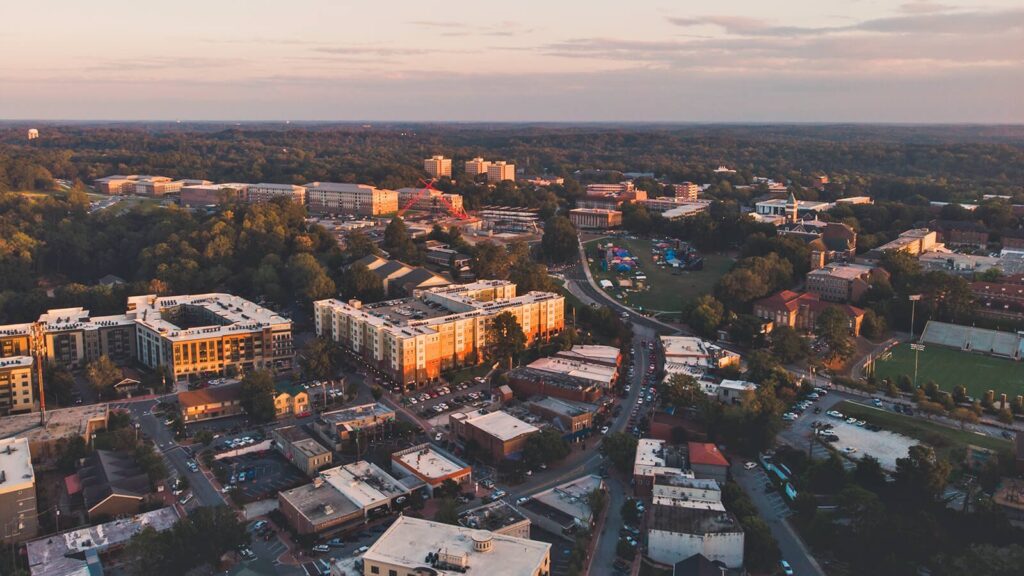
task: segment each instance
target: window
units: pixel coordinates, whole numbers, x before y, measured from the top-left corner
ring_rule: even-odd
[[[397,576],[397,571],[392,569],[393,570],[389,570],[389,576]]]
[[[378,574],[380,573],[380,569],[379,566],[371,566],[370,569],[371,573],[374,574]]]

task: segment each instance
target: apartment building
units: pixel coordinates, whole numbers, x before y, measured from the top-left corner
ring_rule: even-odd
[[[488,412],[481,410],[454,413],[449,416],[449,423],[452,434],[464,444],[473,441],[496,462],[521,453],[525,446],[528,437],[540,431],[538,428],[503,411]]]
[[[364,216],[379,216],[396,213],[399,209],[397,192],[362,184],[323,182],[314,182],[306,186],[307,203],[309,211],[314,214],[348,214]]]
[[[516,318],[529,343],[548,340],[564,328],[564,297],[555,293],[535,292],[517,296],[515,283],[497,280],[485,280],[469,284],[421,290],[412,297],[365,305],[355,299],[347,303],[332,299],[314,302],[314,312],[317,335],[337,342],[387,374],[393,381],[404,383],[420,383],[439,377],[442,371],[453,367],[478,363],[485,357],[489,326],[494,317],[507,311]]]
[[[430,158],[425,159],[423,163],[425,171],[429,174],[431,178],[452,177],[452,160],[444,157],[443,155],[435,155]]]
[[[1016,274],[1006,276],[995,282],[977,281],[970,284],[971,291],[978,303],[978,314],[994,318],[1003,318],[1013,320],[1019,320],[1024,319],[1024,274]]]
[[[396,416],[395,411],[380,403],[369,403],[321,413],[312,425],[313,431],[323,442],[334,450],[341,452],[356,451],[367,447],[370,442],[384,436],[391,428]]]
[[[78,308],[52,309],[39,316],[36,322],[43,334],[43,344],[47,361],[66,368],[79,368],[101,356],[107,356],[116,362],[126,362],[133,358],[135,349],[135,322],[126,315],[92,317],[87,309]],[[29,355],[33,323],[24,323],[0,326],[0,355],[5,356]]]
[[[428,188],[403,187],[396,190],[398,207],[403,210],[426,211],[442,213],[449,212],[464,213],[463,199],[460,194],[443,193],[439,190]]]
[[[487,161],[480,157],[477,157],[465,162],[465,170],[466,174],[472,177],[483,174],[488,174],[488,172],[491,162]]]
[[[569,219],[577,229],[593,229],[602,230],[617,227],[622,224],[622,212],[617,210],[597,209],[577,208],[569,211]]]
[[[28,439],[11,437],[0,439],[0,541],[7,543],[24,541],[36,536],[38,529],[38,518],[35,479]]]
[[[904,252],[912,256],[919,256],[927,252],[934,250],[938,247],[937,232],[925,228],[908,230],[902,233],[895,239],[864,254],[861,258],[868,261],[878,261],[884,252],[892,250],[893,251]]]
[[[222,203],[248,199],[249,184],[239,183],[224,183],[222,184],[200,184],[183,186],[180,191],[179,201],[182,206],[192,207],[218,205]]]
[[[94,188],[97,192],[112,195],[162,196],[166,194],[179,192],[186,185],[211,184],[205,180],[173,180],[169,177],[148,175],[113,175],[94,180]]]
[[[307,197],[307,189],[303,186],[286,184],[270,183],[259,183],[251,185],[247,188],[246,197],[250,203],[268,202],[274,199],[283,197],[288,198],[297,204],[305,204]]]
[[[291,322],[270,310],[236,296],[222,293],[172,296],[141,295],[128,298],[128,318],[134,321],[136,329],[136,359],[150,368],[165,367],[175,379],[217,374],[223,375],[231,371],[242,373],[255,369],[290,369],[294,353],[292,345]]]
[[[589,209],[596,209],[619,210],[623,204],[627,202],[642,201],[648,198],[646,191],[635,188],[631,181],[615,184],[591,184],[587,186],[586,195],[576,201],[576,208]]]
[[[471,467],[451,454],[429,443],[425,443],[393,453],[391,457],[391,471],[397,478],[414,477],[425,483],[428,491],[431,495],[448,480],[455,482],[462,491],[473,490],[473,479]]]
[[[551,573],[550,544],[507,535],[503,533],[446,524],[401,515],[370,547],[363,555],[364,574],[375,576],[407,576],[411,574],[430,574],[443,575],[466,573],[490,576],[545,576]]]
[[[31,356],[0,357],[0,416],[6,416],[13,413],[32,412],[35,408],[35,403],[33,382],[34,360]]]
[[[700,186],[694,183],[688,181],[672,185],[675,197],[678,198],[690,201],[697,200],[700,190]]]
[[[515,180],[515,165],[502,161],[496,161],[491,163],[487,168],[487,179],[489,183],[498,183],[507,180]]]
[[[809,272],[806,279],[806,291],[817,295],[823,300],[835,302],[857,302],[867,291],[874,279],[889,276],[883,269],[864,265],[835,263]]]

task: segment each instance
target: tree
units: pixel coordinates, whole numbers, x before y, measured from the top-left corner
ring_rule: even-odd
[[[806,358],[810,351],[810,349],[805,339],[798,334],[794,329],[786,325],[782,325],[773,330],[771,334],[772,347],[772,351],[780,363],[785,364],[789,364],[800,361]]]
[[[979,421],[979,417],[975,412],[968,408],[958,408],[953,409],[951,416],[960,423],[961,429],[964,429],[967,424],[975,424]]]
[[[864,488],[877,493],[885,487],[886,483],[886,478],[884,473],[878,460],[870,455],[865,455],[858,460],[852,475],[854,482]]]
[[[687,374],[677,373],[672,375],[659,385],[659,393],[664,404],[684,408],[696,406],[706,398],[695,377]]]
[[[435,521],[447,524],[458,525],[459,518],[457,501],[450,497],[445,497],[440,502],[434,517]]]
[[[626,499],[620,507],[620,514],[625,524],[636,524],[640,519],[641,515],[637,507],[637,501],[630,499]]]
[[[568,262],[574,260],[578,253],[578,234],[574,226],[569,219],[563,216],[554,216],[545,223],[541,244],[541,249],[546,259],[552,262]]]
[[[226,506],[196,508],[185,518],[178,521],[171,529],[159,532],[150,527],[145,528],[131,539],[125,549],[126,565],[132,567],[132,573],[141,576],[172,576],[186,573],[199,566],[217,566],[223,554],[249,542],[251,537],[233,509]]]
[[[386,296],[382,280],[362,263],[358,262],[348,267],[341,275],[340,289],[342,296],[346,299],[357,299],[366,303],[371,303],[383,300]]]
[[[382,249],[386,251],[391,258],[410,264],[418,264],[420,259],[419,252],[415,244],[409,234],[406,225],[401,217],[395,216],[385,229],[384,234],[383,241],[381,245]]]
[[[896,459],[895,486],[906,502],[912,504],[936,503],[943,493],[951,468],[949,462],[938,460],[933,448],[923,445],[914,445],[908,449],[908,457]]]
[[[213,432],[207,429],[203,429],[196,433],[195,438],[196,441],[204,446],[208,446],[212,442],[213,438]]]
[[[475,245],[473,257],[470,262],[471,269],[477,278],[494,279],[508,279],[511,266],[511,258],[505,248],[490,241],[485,241]]]
[[[73,401],[74,383],[75,385],[74,377],[68,370],[54,364],[47,363],[44,370],[44,380],[46,391],[46,399],[48,403],[58,406],[69,406]]]
[[[292,286],[301,300],[308,303],[317,300],[329,298],[335,295],[335,284],[327,274],[324,268],[311,253],[299,253],[292,256],[288,263],[288,271]]]
[[[369,237],[363,232],[359,230],[355,230],[348,232],[345,236],[345,250],[346,256],[349,261],[357,260],[371,254],[377,254],[379,251]]]
[[[710,294],[704,294],[697,298],[686,314],[686,323],[700,335],[706,338],[714,338],[717,334],[717,329],[723,323],[725,316],[724,306]]]
[[[623,472],[627,472],[631,470],[634,463],[638,441],[631,435],[620,432],[616,432],[606,435],[601,445],[601,449],[616,468]]]
[[[760,518],[756,516],[749,516],[741,519],[744,533],[744,563],[746,567],[766,573],[776,568],[781,558],[781,553],[777,543],[771,533],[769,526]]]
[[[379,401],[383,395],[383,391],[381,387],[374,385],[371,390],[371,394],[375,401]]]
[[[604,490],[597,488],[589,493],[587,497],[587,504],[595,521],[604,509],[608,502],[608,495]]]
[[[103,355],[88,365],[86,369],[86,377],[92,387],[100,397],[107,398],[113,396],[113,385],[122,379],[122,372],[109,357]]]
[[[275,389],[272,374],[267,370],[254,370],[247,373],[242,379],[240,393],[241,405],[255,422],[269,422],[275,418],[276,412],[274,401]]]
[[[328,340],[320,337],[312,340],[300,358],[300,365],[305,378],[315,380],[327,380],[332,379],[337,375],[340,365],[340,355],[338,347]]]
[[[524,459],[528,465],[549,464],[562,460],[570,453],[570,447],[558,431],[548,428],[528,436],[524,448]]]
[[[853,353],[854,347],[850,337],[849,318],[841,309],[835,306],[828,306],[817,318],[817,329],[818,333],[829,348],[830,359],[845,359]]]
[[[514,357],[518,356],[526,347],[526,337],[515,316],[509,312],[502,312],[492,319],[488,332],[488,354],[490,359],[501,361],[508,360],[510,368]]]
[[[460,487],[458,483],[449,478],[444,481],[441,485],[434,489],[433,494],[434,498],[454,498],[460,494]]]
[[[869,308],[864,311],[864,315],[861,326],[861,335],[870,340],[880,340],[888,332],[888,327],[884,317],[880,316],[873,310]]]

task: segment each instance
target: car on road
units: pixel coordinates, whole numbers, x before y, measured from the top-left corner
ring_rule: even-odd
[[[529,497],[524,496],[517,499],[516,502],[517,505],[521,505],[529,500]]]
[[[780,560],[780,567],[783,573],[787,576],[794,576],[794,571],[789,563],[785,560]]]
[[[609,426],[603,426],[600,431],[601,434],[607,434],[609,430]]]
[[[338,538],[333,538],[327,542],[327,545],[331,547],[340,547],[344,546],[344,543],[342,539]]]
[[[842,449],[842,451],[847,454],[852,454],[857,452],[857,448],[849,446],[847,446]]]
[[[753,461],[749,461],[744,464],[744,469],[747,470],[751,470],[755,468],[756,468],[757,464]]]
[[[353,556],[358,556],[363,554],[368,551],[369,547],[367,546],[362,546],[353,552]]]
[[[883,405],[881,400],[877,398],[873,398],[875,399],[872,399],[872,404],[876,407],[881,408]]]
[[[193,499],[193,495],[191,493],[184,495],[178,500],[179,504],[183,506],[187,504]]]
[[[320,553],[324,553],[329,552],[330,549],[328,545],[323,544],[318,544],[320,545],[316,545],[311,549],[315,552]]]

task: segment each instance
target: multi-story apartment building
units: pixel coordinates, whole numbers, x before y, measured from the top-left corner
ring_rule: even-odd
[[[313,182],[307,186],[307,200],[309,211],[315,214],[350,214],[364,216],[379,216],[397,212],[399,208],[397,192],[362,184],[326,182]]]
[[[33,382],[34,361],[31,356],[0,357],[0,417],[15,413],[31,412],[35,406]]]
[[[466,174],[472,177],[482,174],[488,174],[488,172],[491,162],[487,161],[480,157],[477,157],[465,162],[465,170]]]
[[[207,294],[159,297],[155,295],[132,296],[128,300],[128,318],[135,322],[136,334],[136,359],[150,368],[163,366],[177,379],[212,374],[225,374],[230,371],[243,373],[255,369],[289,369],[294,355],[290,321],[267,309],[234,295],[211,293]]]
[[[522,329],[529,343],[548,340],[564,328],[564,297],[555,293],[535,292],[517,296],[515,283],[498,280],[485,280],[468,284],[422,290],[412,297],[365,305],[355,299],[347,303],[333,299],[314,302],[315,323],[317,335],[337,342],[400,383],[419,383],[439,377],[442,371],[453,367],[479,363],[484,359],[490,324],[494,317],[505,312],[512,314]]]
[[[622,212],[617,210],[597,209],[577,208],[570,210],[569,215],[570,220],[577,229],[597,229],[602,230],[617,227],[622,224]]]
[[[364,569],[363,574],[375,576],[407,576],[411,574],[429,574],[444,575],[466,573],[493,576],[545,576],[551,573],[550,544],[516,537],[486,530],[452,525],[404,516],[400,517],[374,542],[363,556]]]
[[[397,189],[397,204],[400,209],[441,212],[450,211],[456,213],[464,213],[463,199],[460,194],[443,193],[439,190],[410,187],[406,187]]]
[[[93,184],[97,192],[113,195],[133,195],[158,196],[179,191],[186,181],[173,181],[170,177],[145,175],[113,175],[107,177],[96,179]],[[187,181],[191,183],[209,183],[205,181]]]
[[[298,204],[306,204],[307,192],[306,187],[297,185],[272,183],[259,183],[257,184],[249,185],[246,192],[246,196],[249,203],[254,203],[267,202],[277,198],[289,198],[294,202]]]
[[[487,179],[489,183],[497,183],[506,180],[515,180],[515,165],[502,161],[496,161],[491,163],[487,168]]]
[[[869,266],[853,264],[830,264],[825,267],[813,270],[808,273],[806,280],[806,291],[817,295],[823,300],[835,302],[857,302],[867,291],[873,278],[889,276],[883,269]]]
[[[35,486],[35,479],[28,440],[24,438],[11,438],[0,439],[0,542],[22,542],[35,536],[38,531],[38,517]]]
[[[43,333],[43,343],[47,361],[66,368],[76,368],[105,355],[116,362],[127,362],[134,356],[135,322],[126,315],[92,317],[87,309],[79,308],[50,309],[36,320]],[[33,323],[0,326],[0,356],[29,355]]]
[[[645,190],[635,188],[631,181],[614,184],[591,184],[587,186],[586,195],[576,201],[576,208],[617,210],[621,208],[622,203],[646,200],[648,196]]]
[[[970,288],[973,295],[978,302],[978,313],[985,316],[1015,320],[1024,319],[1024,274],[1015,274],[1006,276],[995,282],[978,281],[970,283]]]
[[[691,201],[697,200],[700,190],[700,186],[694,183],[688,181],[677,184],[673,184],[673,190],[676,198],[679,198]]]
[[[444,157],[443,155],[435,155],[430,158],[424,160],[424,170],[433,178],[448,177],[452,177],[452,160]]]
[[[186,185],[181,188],[179,200],[181,205],[190,207],[216,205],[226,202],[247,199],[250,185],[243,183],[224,183],[220,184],[206,184]]]
[[[523,452],[528,437],[540,431],[538,428],[503,411],[484,412],[480,409],[469,412],[461,412],[450,415],[449,422],[452,434],[463,443],[474,442],[496,462]]]

